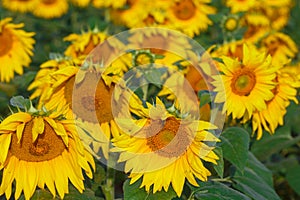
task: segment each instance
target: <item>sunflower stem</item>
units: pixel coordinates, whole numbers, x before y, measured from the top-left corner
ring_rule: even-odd
[[[113,156],[109,156],[108,160],[107,161],[107,165],[106,180],[106,184],[102,186],[102,190],[104,194],[106,200],[113,200],[115,199],[114,192],[115,194],[114,188],[115,190],[114,186],[115,176],[115,171],[113,166],[115,165],[115,160]]]

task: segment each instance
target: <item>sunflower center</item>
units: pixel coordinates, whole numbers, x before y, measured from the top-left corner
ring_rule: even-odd
[[[243,71],[238,71],[233,78],[231,85],[231,87],[234,93],[241,96],[247,96],[250,94],[256,83],[256,78],[254,74],[250,71],[246,70],[241,70]]]
[[[174,6],[173,11],[176,17],[182,20],[187,20],[191,18],[195,15],[196,11],[196,7],[195,6],[191,0],[183,0],[179,2]]]
[[[12,48],[13,44],[13,36],[9,31],[4,28],[0,34],[0,56],[6,55]]]
[[[96,73],[91,73],[87,72],[84,79],[81,83],[75,84],[75,77],[70,78],[67,82],[64,89],[65,97],[71,108],[78,118],[81,118],[82,120],[94,123],[102,123],[111,121],[113,118],[111,104],[111,100],[114,87],[107,87],[102,79],[97,77]]]
[[[162,156],[167,157],[173,157],[180,156],[186,149],[190,143],[186,129],[180,127],[180,121],[179,121],[173,117],[171,117],[166,120],[164,125],[160,131],[156,134],[154,135],[150,132],[146,134],[151,136],[147,138],[147,144],[150,149],[154,152]],[[152,130],[150,127],[148,130]]]
[[[44,121],[45,126],[43,133],[39,135],[35,142],[31,142],[33,141],[32,137],[32,133],[33,121],[29,121],[25,126],[20,143],[18,141],[16,134],[13,134],[10,148],[10,152],[15,156],[21,160],[32,162],[40,162],[50,160],[55,158],[62,154],[66,147],[62,139],[57,135],[53,129],[48,123]]]

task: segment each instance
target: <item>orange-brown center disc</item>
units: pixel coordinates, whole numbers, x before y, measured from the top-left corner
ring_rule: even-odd
[[[23,133],[22,138],[19,144],[17,143],[18,141],[16,134],[13,134],[10,148],[10,152],[16,157],[22,160],[30,162],[40,162],[54,159],[55,158],[62,154],[66,147],[61,137],[57,135],[51,126],[44,120],[45,127],[43,133],[39,135],[35,142],[33,142],[32,133],[33,121],[29,121],[25,126]]]
[[[244,68],[240,70],[235,73],[233,79],[232,77],[231,87],[233,92],[238,95],[243,96],[247,96],[250,94],[256,83],[256,78],[252,71]]]
[[[13,44],[13,36],[8,30],[4,28],[0,34],[0,56],[6,55],[12,48]]]
[[[103,79],[99,77],[96,73],[91,72],[87,72],[83,81],[75,85],[75,89],[74,87],[75,81],[75,77],[70,78],[67,82],[65,86],[65,97],[71,108],[76,116],[84,121],[95,123],[102,123],[111,121],[113,118],[111,104],[111,100],[114,87],[113,86],[109,87],[104,83]]]
[[[180,126],[180,121],[173,117],[171,117],[166,119],[164,126],[162,128],[157,134],[153,135],[153,134],[149,132],[148,135],[152,135],[151,136],[147,138],[147,144],[150,149],[154,152],[162,156],[167,157],[175,157],[179,156],[186,151],[191,141],[190,137],[189,136],[188,130],[182,126]],[[151,127],[150,129],[147,130],[151,130]]]
[[[195,14],[196,12],[196,8],[194,4],[191,0],[181,0],[180,2],[176,3],[177,4],[173,7],[173,11],[176,17],[181,20],[188,20],[192,18]]]

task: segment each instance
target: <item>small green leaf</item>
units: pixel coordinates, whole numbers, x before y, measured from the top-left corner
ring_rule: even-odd
[[[124,196],[124,200],[158,200],[156,199],[170,200],[176,197],[177,196],[174,190],[170,187],[166,193],[163,189],[163,191],[156,192],[154,195],[151,190],[148,194],[144,189],[145,188],[140,188],[141,183],[141,179],[130,185],[129,182],[131,181],[127,180],[125,181],[123,186]]]
[[[204,90],[198,92],[198,96],[200,100],[200,108],[204,106],[206,104],[210,103],[212,99],[211,95],[208,91]]]
[[[296,193],[300,195],[300,165],[297,166],[292,168],[287,171],[286,178],[290,186],[293,188]]]
[[[195,199],[204,200],[230,200],[234,199],[243,200],[249,200],[251,199],[238,191],[234,189],[233,189],[226,185],[218,182],[201,182],[199,188],[200,189],[195,190],[194,195]]]
[[[217,159],[217,165],[213,165],[214,168],[218,175],[222,178],[223,178],[224,168],[224,164],[223,155],[222,148],[218,147],[217,146],[214,150],[214,152],[218,155],[219,159],[218,161]]]
[[[234,165],[240,170],[242,171],[246,163],[248,156],[249,142],[250,138],[248,132],[245,130],[241,128],[237,127],[230,127],[225,130],[220,136],[221,142],[219,145],[222,149],[224,158],[229,161]]]

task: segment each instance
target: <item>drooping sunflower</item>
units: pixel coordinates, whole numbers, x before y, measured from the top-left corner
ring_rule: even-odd
[[[125,162],[125,172],[130,173],[129,177],[131,178],[130,185],[143,177],[141,187],[145,186],[145,190],[149,192],[152,187],[153,193],[163,190],[167,191],[171,185],[178,196],[181,196],[183,189],[186,180],[194,186],[199,186],[195,178],[205,182],[208,176],[212,173],[204,166],[203,161],[210,162],[216,164],[217,156],[213,151],[214,148],[204,143],[207,141],[215,142],[219,140],[211,133],[208,130],[216,129],[216,126],[208,122],[186,118],[182,119],[168,113],[162,102],[156,98],[156,105],[148,104],[144,108],[140,101],[135,98],[131,98],[130,103],[131,111],[138,116],[139,119],[133,119],[120,117],[119,122],[122,128],[121,134],[113,138],[112,141],[115,146],[111,151],[120,152],[120,156],[118,162]],[[130,120],[134,125],[132,126],[129,122]]]
[[[261,44],[273,58],[273,63],[277,65],[283,65],[288,60],[295,57],[298,50],[297,46],[293,40],[287,35],[283,33],[279,32],[274,32],[276,33],[271,33],[261,40]]]
[[[216,103],[224,103],[223,112],[224,114],[227,110],[227,116],[232,115],[233,119],[240,118],[247,116],[251,117],[254,111],[260,111],[266,109],[266,101],[270,100],[275,96],[271,91],[275,88],[275,84],[274,80],[276,76],[276,72],[277,68],[271,65],[272,59],[270,55],[266,56],[266,52],[261,52],[257,50],[255,46],[250,46],[245,44],[243,47],[243,59],[241,60],[236,59],[224,56],[222,57],[223,63],[219,63],[219,68],[222,74],[220,76],[216,76],[214,81],[212,83],[215,87],[214,91],[217,92],[215,100]],[[224,91],[222,86],[226,89]]]
[[[176,29],[181,31],[191,37],[192,37],[199,34],[207,29],[209,25],[212,25],[212,21],[208,18],[208,15],[216,13],[215,12],[215,8],[211,6],[207,5],[207,3],[210,3],[210,0],[181,0],[179,1],[174,1],[174,4],[170,7],[172,8],[168,9],[167,18],[169,19],[169,23],[173,24]]]
[[[3,7],[4,7],[12,11],[22,12],[23,13],[28,12],[33,10],[38,2],[38,0],[4,0],[2,1]]]
[[[267,108],[261,111],[254,112],[253,115],[252,121],[253,135],[256,131],[258,140],[262,137],[264,129],[271,134],[274,134],[275,130],[279,125],[283,125],[284,121],[284,116],[287,112],[286,109],[289,104],[291,100],[298,104],[297,96],[297,90],[300,86],[300,80],[296,76],[296,74],[294,74],[289,71],[287,71],[283,68],[279,70],[276,78],[276,88],[273,90],[274,96],[272,99],[267,102]]]
[[[34,10],[32,11],[35,16],[47,19],[57,18],[60,17],[66,13],[67,13],[69,7],[68,2],[67,0],[39,0],[39,2],[36,6]]]
[[[107,67],[105,70],[98,65],[96,68],[89,66],[88,69],[79,68],[79,66],[67,66],[51,74],[51,76],[55,82],[52,86],[52,93],[50,98],[45,104],[52,108],[59,104],[62,105],[68,105],[69,111],[68,116],[72,116],[76,121],[78,126],[90,134],[85,134],[81,132],[80,136],[85,144],[89,146],[92,149],[95,156],[99,156],[102,148],[103,157],[108,158],[109,142],[112,134],[114,134],[118,130],[115,124],[112,111],[112,97],[115,83],[117,83],[120,78],[121,69],[118,66],[114,67]]]
[[[30,99],[39,98],[40,105],[41,105],[49,99],[52,92],[51,93],[52,88],[51,85],[53,85],[55,80],[51,77],[51,74],[56,71],[65,67],[70,66],[80,66],[84,60],[82,59],[84,58],[76,58],[64,57],[60,55],[57,55],[57,57],[53,59],[47,61],[42,64],[41,63],[40,69],[37,73],[33,82],[29,85],[27,89],[30,90],[34,90],[32,89],[36,90],[31,94]]]
[[[27,32],[19,29],[24,27],[24,23],[16,24],[10,23],[12,20],[12,18],[6,18],[0,21],[0,60],[1,64],[0,71],[0,81],[9,82],[14,76],[14,72],[15,72],[21,75],[23,74],[23,67],[28,67],[31,62],[31,57],[34,53],[32,52],[35,41],[32,37],[36,34],[32,32]]]
[[[76,126],[72,120],[65,119],[61,111],[44,111],[32,112],[30,108],[30,113],[20,111],[11,115],[3,120],[0,125],[0,141],[1,145],[0,168],[3,172],[2,181],[0,187],[0,195],[5,194],[7,199],[11,199],[12,187],[15,181],[15,199],[18,199],[23,191],[26,200],[29,200],[37,188],[45,189],[45,185],[55,198],[57,192],[62,199],[69,192],[68,188],[69,180],[81,194],[85,188],[83,183],[84,177],[82,171],[84,170],[89,179],[93,177],[93,170],[95,170],[95,164],[92,156],[83,146],[77,134]]]

